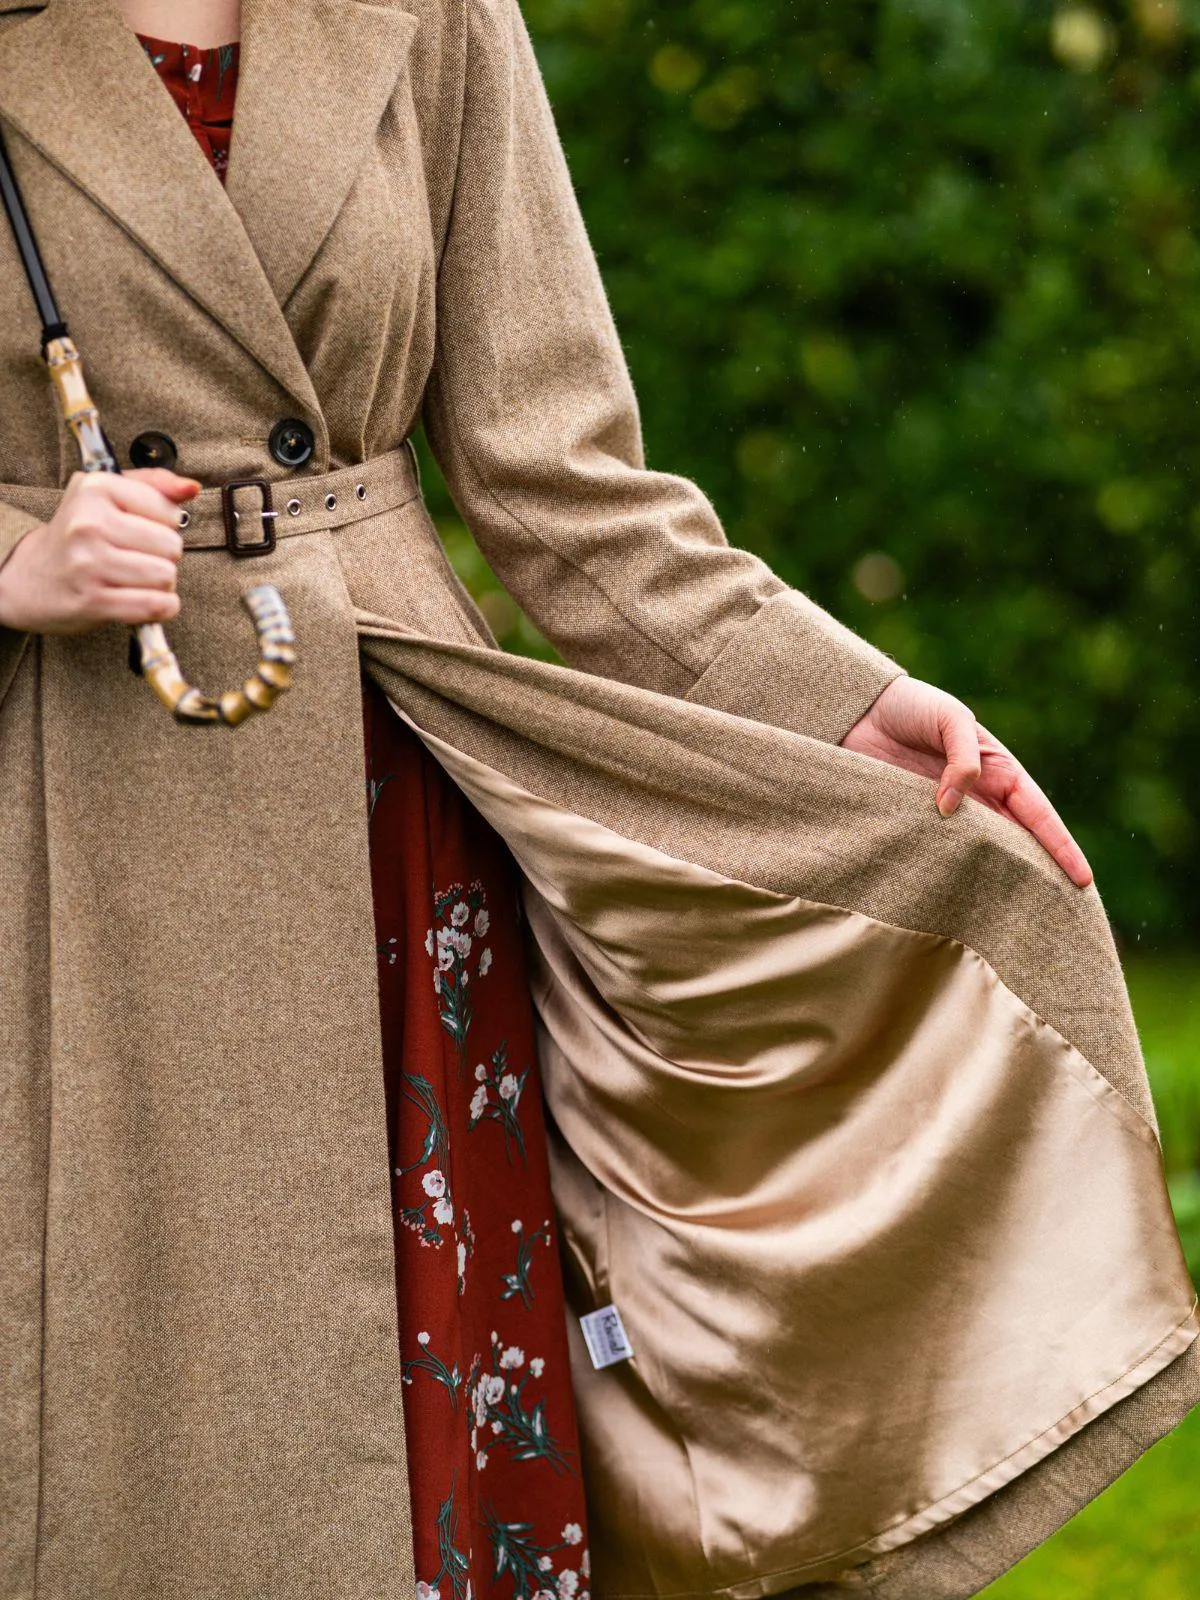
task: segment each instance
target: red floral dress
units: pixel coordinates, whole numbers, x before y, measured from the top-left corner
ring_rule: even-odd
[[[368,679],[363,684],[366,775],[398,1285],[400,1344],[397,1381],[403,1383],[419,1600],[588,1600],[589,1568],[583,1488],[568,1365],[565,1319],[516,873],[506,848]],[[227,169],[238,64],[237,44],[205,50],[138,35],[150,58],[221,178]]]

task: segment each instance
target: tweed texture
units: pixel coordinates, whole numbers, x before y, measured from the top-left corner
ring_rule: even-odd
[[[505,658],[450,570],[421,501],[295,539],[246,565],[214,549],[187,552],[174,639],[187,672],[205,687],[240,681],[253,651],[237,596],[248,581],[277,581],[295,614],[301,655],[295,688],[269,716],[232,734],[179,731],[126,668],[121,629],[77,639],[26,639],[0,629],[0,920],[7,954],[0,982],[0,1249],[6,1313],[0,1324],[0,1594],[14,1600],[109,1600],[161,1593],[207,1600],[355,1600],[413,1593],[359,716],[360,653],[417,723],[570,809],[689,862],[970,943],[1146,1115],[1150,1097],[1098,899],[1071,892],[1029,840],[973,807],[943,824],[922,781],[834,747],[899,669],[726,540],[696,486],[644,466],[634,398],[526,33],[513,0],[245,0],[240,97],[224,190],[110,0],[0,0],[0,119],[61,301],[118,456],[151,427],[176,439],[181,469],[212,485],[238,475],[295,482],[267,453],[270,426],[284,415],[307,421],[318,443],[307,479],[396,449],[421,415],[464,516],[501,577],[564,653],[572,671]],[[876,1590],[894,1600],[971,1594],[1076,1508],[1197,1400],[1196,1365],[1188,1355],[977,1510],[810,1595]],[[65,485],[74,447],[54,415],[27,290],[9,237],[0,237],[0,557],[33,523],[19,489]]]

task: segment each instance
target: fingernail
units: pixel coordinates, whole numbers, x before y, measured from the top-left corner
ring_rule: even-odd
[[[956,811],[962,799],[962,793],[954,788],[948,788],[937,798],[937,806],[940,813],[943,817],[948,817]]]

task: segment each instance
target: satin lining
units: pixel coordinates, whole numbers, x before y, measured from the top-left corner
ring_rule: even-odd
[[[1200,1331],[1166,1200],[1155,1131],[1123,1095],[964,944],[742,883],[676,859],[536,796],[406,719],[508,843],[526,878],[547,1097],[566,1144],[557,1160],[555,1195],[583,1276],[583,1302],[615,1293],[633,1322],[634,1362],[600,1375],[576,1368],[599,1548],[611,1551],[595,1587],[613,1600],[752,1600],[907,1544],[999,1490],[1178,1358]],[[978,1298],[979,1312],[942,1332],[937,1361],[910,1343],[904,1295],[924,1292],[936,1308],[939,1272],[913,1290],[895,1267],[879,1345],[839,1346],[862,1319],[862,1279],[911,1245],[915,1228],[930,1259],[949,1247],[944,1276],[962,1275],[952,1317]],[[797,1151],[777,1159],[767,1120],[762,1170],[705,1166],[710,1149],[741,1151],[726,1123],[761,1113],[764,1103],[810,1110],[796,1125]],[[944,1132],[895,1145],[893,1166],[880,1161],[872,1096],[896,1090]],[[699,1539],[713,1580],[701,1588],[668,1581],[672,1546]],[[835,1416],[805,1388],[799,1363],[824,1372],[847,1417],[844,1458]],[[849,1131],[870,1205],[822,1151]],[[947,1192],[972,1215],[957,1251],[940,1237]],[[811,1106],[857,1073],[861,1084],[823,1124]],[[757,1276],[782,1286],[777,1327],[757,1297]],[[941,1430],[904,1407],[908,1372]],[[881,1424],[888,1446],[871,1445],[871,1403],[899,1402]],[[796,1331],[785,1308],[820,1301],[822,1319]],[[728,1429],[715,1428],[706,1413],[710,1393],[729,1394]],[[911,1512],[904,1502],[956,1474],[964,1477]],[[1001,1175],[995,1192],[954,1188],[994,1169]],[[851,1534],[830,1550],[818,1541],[824,1528]],[[911,1036],[886,1032],[907,1005]],[[1042,1420],[1055,1398],[1069,1404],[1048,1427]],[[657,1323],[676,1312],[682,1343]],[[1035,1346],[1042,1326],[1053,1328],[1045,1358]],[[771,1518],[794,1501],[796,1526]],[[668,1305],[638,1281],[667,1286]],[[1090,1377],[1094,1385],[1081,1401],[1069,1392]],[[1037,1235],[1061,1209],[1063,1229]],[[625,1479],[641,1470],[634,1502]],[[695,1502],[695,1530],[679,1508]]]

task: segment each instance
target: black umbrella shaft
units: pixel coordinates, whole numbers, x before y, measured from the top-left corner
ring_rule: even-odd
[[[61,318],[3,139],[0,132],[0,191],[42,324],[43,349],[50,339],[65,336],[67,329]]]

